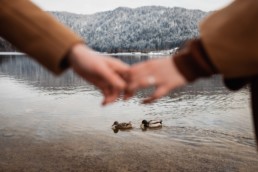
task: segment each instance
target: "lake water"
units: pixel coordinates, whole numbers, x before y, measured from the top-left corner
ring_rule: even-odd
[[[118,100],[116,103],[106,107],[101,107],[102,96],[98,90],[93,86],[82,80],[70,71],[59,77],[54,76],[36,63],[25,56],[0,56],[0,135],[2,139],[0,145],[6,147],[5,143],[6,139],[11,143],[15,142],[20,139],[28,137],[38,143],[46,143],[65,140],[70,138],[77,139],[85,135],[98,133],[108,138],[123,139],[138,137],[144,139],[154,139],[158,142],[165,142],[169,140],[169,144],[182,144],[185,148],[198,147],[211,147],[223,153],[227,152],[232,145],[234,151],[241,152],[241,161],[232,162],[241,167],[241,162],[249,161],[248,157],[251,151],[252,156],[256,155],[251,113],[250,106],[250,98],[248,88],[245,88],[237,92],[230,92],[224,87],[220,77],[216,76],[207,80],[201,80],[193,84],[170,93],[169,95],[150,105],[143,105],[139,102],[150,93],[151,89],[143,90],[139,91],[135,97],[126,102]],[[143,119],[162,119],[164,124],[163,128],[156,130],[150,130],[143,132],[140,128],[140,124]],[[134,125],[134,129],[128,132],[121,131],[116,134],[111,130],[111,126],[115,120],[123,122],[131,121]],[[148,57],[120,57],[121,60],[131,65],[149,59]],[[18,153],[6,148],[5,153],[0,151],[0,155],[15,154]],[[258,163],[256,156],[252,161]],[[254,162],[252,168],[258,168]],[[226,167],[222,167],[222,171],[227,171]],[[201,169],[197,167],[197,172]]]

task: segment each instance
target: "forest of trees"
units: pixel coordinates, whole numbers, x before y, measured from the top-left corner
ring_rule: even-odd
[[[180,46],[187,40],[198,36],[199,32],[198,27],[199,21],[208,14],[199,10],[189,10],[182,8],[174,7],[176,8],[170,8],[155,6],[148,6],[133,9],[129,8],[120,7],[112,11],[101,12],[91,15],[82,15],[63,12],[49,12],[52,14],[61,22],[69,27],[82,37],[89,46],[98,51],[103,52],[115,53],[118,52],[131,52],[138,51],[145,52],[159,50],[171,49]],[[1,40],[0,41],[0,52],[3,47]]]
[[[7,42],[3,39],[0,37],[0,52],[9,51],[14,51],[15,48],[8,42]]]

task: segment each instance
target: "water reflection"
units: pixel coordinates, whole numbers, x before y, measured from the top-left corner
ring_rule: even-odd
[[[40,66],[34,61],[30,59],[25,56],[0,56],[0,62],[1,66],[0,71],[2,76],[7,76],[15,79],[22,82],[26,82],[28,84],[40,89],[45,89],[51,91],[55,91],[60,89],[63,90],[70,90],[79,88],[79,89],[83,86],[88,86],[88,84],[83,80],[77,76],[77,75],[70,71],[60,77],[56,77]],[[193,85],[187,86],[186,88],[182,88],[175,91],[168,96],[172,97],[176,97],[182,95],[186,93],[191,95],[202,94],[226,94],[230,93],[224,88],[220,77],[216,76],[208,82],[203,80],[198,82]],[[120,57],[115,57],[120,59],[124,62],[130,65],[150,59],[146,56],[139,56],[133,57],[125,56]],[[140,95],[145,96],[150,93],[150,90],[143,90]]]
[[[22,82],[25,82],[30,85],[37,88],[41,89],[45,89],[51,91],[55,91],[59,89],[65,90],[69,90],[79,88],[85,85],[85,82],[74,74],[73,72],[68,72],[64,75],[60,77],[57,77],[50,73],[42,67],[40,66],[34,61],[24,56],[10,56],[12,57],[4,56],[6,57],[1,57],[1,58],[4,63],[2,63],[0,70],[2,76],[7,76],[15,79]]]
[[[247,103],[249,99],[248,89],[246,88],[239,92],[233,93],[225,89],[219,76],[215,76],[208,80],[201,80],[189,86],[175,90],[165,97],[153,105],[145,106],[139,104],[140,100],[150,94],[152,89],[140,90],[135,97],[128,102],[124,102],[120,101],[113,105],[105,108],[100,107],[101,95],[94,87],[76,76],[73,72],[69,71],[60,77],[56,77],[47,71],[32,60],[24,56],[0,56],[0,92],[1,96],[0,105],[2,109],[0,113],[1,123],[1,127],[20,127],[20,131],[26,133],[33,131],[37,136],[48,139],[51,137],[65,136],[68,132],[74,134],[92,130],[100,130],[110,134],[110,127],[114,120],[125,121],[132,121],[137,129],[142,119],[152,119],[159,118],[164,121],[164,126],[162,130],[152,131],[165,136],[177,138],[183,141],[192,142],[204,141],[208,138],[209,141],[229,139],[230,140],[243,140],[243,144],[254,146],[250,113],[250,109]],[[149,57],[146,56],[142,57],[116,57],[131,65],[149,59]],[[132,132],[140,132],[137,130],[132,130]]]

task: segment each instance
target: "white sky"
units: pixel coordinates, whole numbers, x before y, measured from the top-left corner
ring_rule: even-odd
[[[97,12],[103,11],[112,10],[118,7],[129,7],[134,8],[142,6],[159,5],[159,6],[172,7],[183,7],[189,9],[200,9],[204,11],[207,11],[216,10],[225,6],[229,4],[233,0],[98,0],[44,0],[31,0],[34,2],[45,10],[52,11],[66,11],[76,13],[87,14],[91,14]]]

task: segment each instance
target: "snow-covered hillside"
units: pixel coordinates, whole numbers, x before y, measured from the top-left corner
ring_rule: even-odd
[[[57,12],[52,13],[63,23],[67,25],[84,38],[87,43],[93,48],[102,52],[113,52],[136,51],[148,51],[170,49],[180,46],[185,40],[198,36],[198,26],[199,22],[207,13],[197,10],[189,10],[182,8],[169,8],[153,6],[143,7],[133,9],[120,7],[112,11],[98,13],[91,15],[78,15],[69,13]]]
[[[86,41],[89,46],[98,51],[110,53],[123,52],[146,52],[172,49],[181,45],[185,40],[196,37],[199,33],[198,26],[200,20],[208,14],[199,10],[189,10],[182,8],[174,7],[176,8],[169,8],[157,6],[148,6],[133,9],[129,8],[120,7],[112,11],[108,11],[94,14],[92,15],[82,15],[63,12],[49,12],[52,14],[60,21],[69,27],[81,36]],[[10,47],[9,45],[5,44],[0,39],[0,50],[3,51],[6,47]]]

